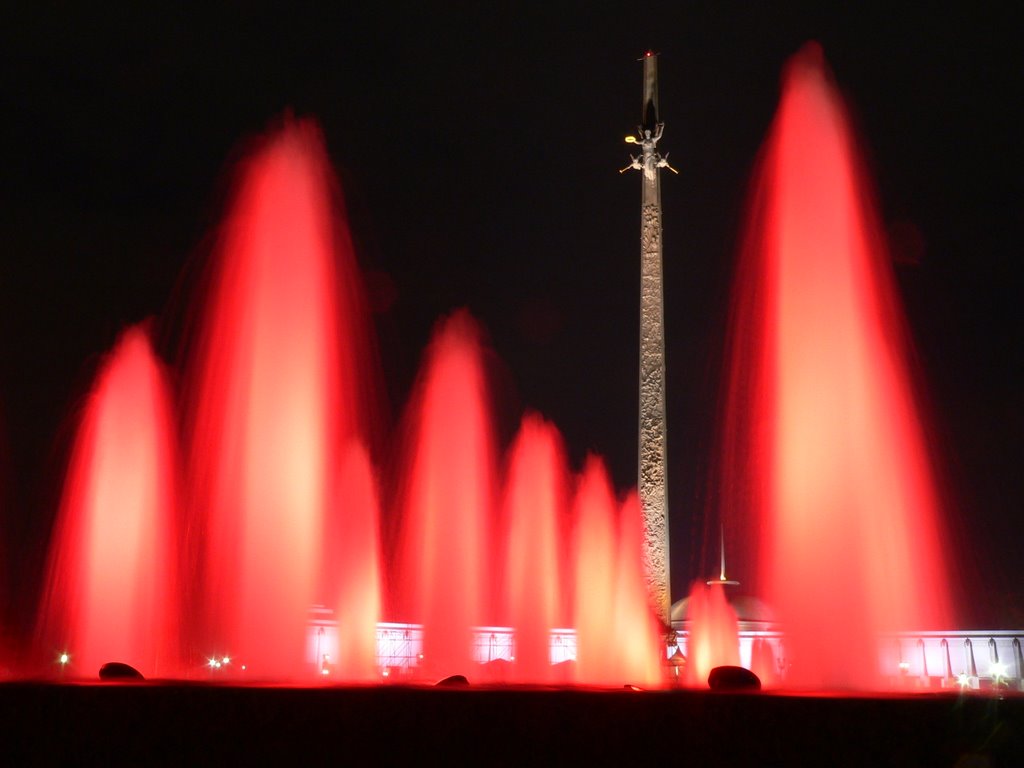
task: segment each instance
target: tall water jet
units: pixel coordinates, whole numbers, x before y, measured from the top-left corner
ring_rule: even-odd
[[[704,584],[696,581],[691,588],[687,610],[689,633],[687,644],[687,684],[697,687],[707,687],[710,670],[718,666],[736,666],[740,665],[738,622],[736,613],[726,598],[724,585],[719,583]]]
[[[330,602],[322,568],[325,542],[337,492],[334,479],[341,465],[340,446],[361,433],[366,393],[361,387],[363,330],[356,268],[350,237],[339,214],[340,200],[317,127],[311,123],[287,120],[283,128],[267,136],[242,167],[239,183],[215,250],[210,291],[192,374],[189,482],[192,541],[197,548],[196,576],[204,588],[198,598],[204,627],[198,634],[198,653],[229,654],[252,679],[296,679],[311,676],[314,667],[305,655],[307,615],[311,604]]]
[[[343,456],[339,478],[336,560],[327,577],[336,585],[335,616],[338,627],[337,659],[332,660],[333,677],[344,681],[367,682],[378,679],[376,633],[381,614],[381,548],[379,525],[379,501],[376,476],[366,451],[359,442],[352,441]]]
[[[572,594],[566,543],[568,497],[566,459],[560,435],[554,426],[536,414],[527,414],[522,420],[519,432],[510,450],[505,485],[503,517],[506,546],[504,585],[506,613],[515,634],[515,662],[513,674],[515,682],[544,684],[554,682],[550,643],[552,628],[567,626],[567,596]]]
[[[644,565],[644,517],[638,492],[632,491],[626,497],[620,508],[617,531],[616,580],[614,625],[610,628],[616,639],[617,652],[623,683],[643,686],[647,688],[660,687],[664,682],[664,667],[661,649],[662,626],[657,615],[653,612]]]
[[[620,685],[624,683],[618,661],[619,649],[613,628],[616,623],[615,607],[617,546],[616,541],[616,503],[605,467],[601,459],[592,455],[587,458],[576,489],[573,505],[573,539],[575,572],[574,619],[577,636],[576,678],[579,683],[601,685]]]
[[[426,361],[409,405],[400,507],[402,523],[398,590],[401,610],[409,620],[423,624],[423,668],[438,679],[454,674],[472,675],[472,628],[486,623],[485,612],[493,598],[490,575],[495,559],[491,540],[496,489],[495,449],[479,328],[466,311],[460,311],[439,323],[426,355]]]
[[[164,370],[154,357],[145,329],[134,327],[125,332],[103,364],[86,402],[71,456],[51,548],[47,580],[39,620],[40,642],[66,669],[67,676],[95,678],[101,665],[112,660],[130,664],[147,677],[179,675],[179,627],[181,619],[175,446],[170,389]]]
[[[940,544],[938,505],[907,368],[905,333],[884,241],[843,104],[827,72],[819,47],[809,44],[790,61],[784,74],[781,101],[755,175],[752,211],[740,263],[732,322],[730,387],[725,425],[723,509],[733,531],[745,529],[760,537],[759,590],[776,609],[785,634],[788,686],[820,688],[878,688],[881,684],[876,652],[879,632],[948,627],[947,586]]]

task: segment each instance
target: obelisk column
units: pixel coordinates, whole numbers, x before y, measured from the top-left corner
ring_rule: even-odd
[[[645,576],[652,605],[663,622],[668,626],[670,603],[668,510],[667,489],[667,440],[666,429],[661,210],[659,175],[660,167],[671,167],[656,149],[664,128],[658,117],[656,55],[648,51],[642,60],[644,65],[643,121],[636,136],[628,136],[626,142],[640,145],[643,154],[632,158],[630,167],[642,171],[640,336],[639,355],[639,426],[638,487],[643,510]]]

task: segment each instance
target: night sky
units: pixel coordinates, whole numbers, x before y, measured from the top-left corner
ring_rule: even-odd
[[[714,492],[711,470],[731,278],[750,171],[775,109],[781,66],[806,40],[817,39],[852,106],[893,248],[896,276],[916,348],[915,360],[959,562],[957,576],[977,597],[960,611],[968,622],[1024,626],[1024,442],[1020,308],[1024,59],[1017,40],[1023,19],[993,9],[879,11],[801,9],[792,4],[633,4],[595,14],[590,3],[500,6],[390,3],[327,12],[211,3],[195,16],[177,8],[102,14],[33,7],[0,22],[0,499],[0,544],[7,615],[17,624],[30,612],[79,403],[101,358],[124,326],[152,317],[161,354],[175,365],[211,237],[244,142],[290,111],[319,119],[343,191],[372,303],[391,422],[399,417],[435,320],[466,306],[484,326],[502,366],[497,396],[499,426],[507,437],[525,406],[541,411],[561,427],[576,467],[590,450],[604,454],[620,491],[636,483],[639,175],[616,172],[630,161],[623,139],[640,121],[641,53],[658,50],[663,141],[680,176],[663,175],[670,490],[674,598],[708,568],[700,562],[704,516]]]

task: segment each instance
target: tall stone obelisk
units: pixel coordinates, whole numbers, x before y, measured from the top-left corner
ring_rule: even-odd
[[[645,576],[652,605],[664,624],[668,627],[670,604],[668,508],[667,491],[667,449],[665,387],[662,257],[662,234],[659,172],[664,166],[674,171],[656,149],[664,128],[658,113],[657,74],[657,56],[649,51],[644,57],[642,122],[636,136],[626,136],[626,143],[640,145],[641,154],[633,158],[629,167],[642,172],[640,337],[639,354],[639,425],[638,484],[644,519],[644,546]]]

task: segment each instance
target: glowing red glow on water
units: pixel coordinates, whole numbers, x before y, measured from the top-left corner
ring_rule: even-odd
[[[501,560],[494,557],[491,540],[496,488],[494,439],[491,425],[480,332],[467,312],[459,312],[441,322],[427,351],[425,366],[410,403],[404,483],[401,502],[403,527],[398,592],[408,620],[424,624],[424,670],[438,679],[453,674],[466,674],[472,663],[472,628],[487,623],[485,609],[493,610],[491,573]]]
[[[51,549],[49,572],[40,616],[41,646],[53,649],[53,660],[66,650],[60,662],[67,676],[96,678],[100,667],[108,661],[126,662],[148,677],[180,675],[178,636],[181,614],[176,514],[177,487],[170,390],[165,373],[153,354],[145,330],[135,326],[125,332],[104,362],[84,406],[69,465]]]
[[[552,682],[553,669],[550,662],[550,633],[553,628],[567,626],[566,597],[572,593],[566,546],[568,491],[567,465],[561,438],[556,428],[539,416],[528,414],[523,418],[519,432],[511,448],[505,485],[504,514],[506,547],[505,588],[508,619],[515,632],[516,660],[512,673],[516,682],[541,684]]]
[[[882,684],[873,652],[880,632],[949,626],[946,579],[940,546],[938,506],[906,364],[905,332],[884,242],[843,105],[827,74],[820,50],[810,45],[791,60],[784,78],[781,102],[762,155],[735,301],[726,463],[733,469],[723,490],[733,532],[742,527],[736,515],[753,514],[746,528],[761,540],[759,587],[782,621],[788,661],[787,685],[814,688],[877,688]]]
[[[718,666],[740,666],[738,623],[736,613],[726,598],[723,585],[694,582],[688,600],[687,617],[690,625],[687,646],[687,674],[688,684],[697,687],[707,687],[708,676],[712,669]]]
[[[332,206],[336,193],[321,140],[313,124],[291,122],[267,138],[245,164],[214,255],[214,269],[192,385],[193,424],[190,439],[190,502],[193,533],[199,544],[199,578],[205,630],[199,634],[206,647],[225,650],[244,663],[252,679],[307,679],[314,669],[305,653],[307,615],[311,604],[326,602],[323,575],[324,536],[334,502],[341,440],[357,435],[362,415],[356,273],[351,243]],[[367,574],[367,589],[373,588],[374,578]]]

